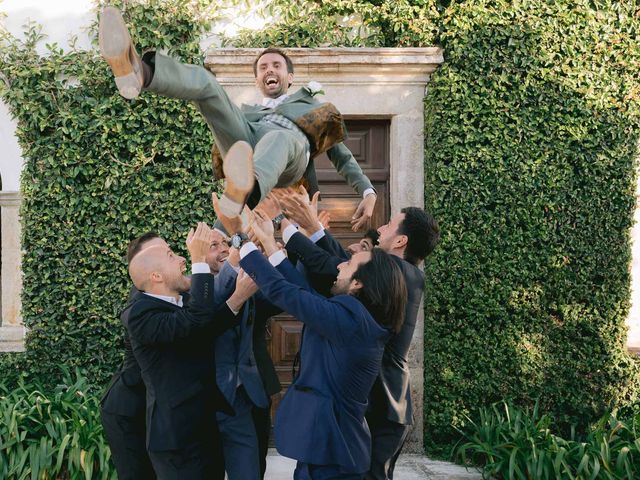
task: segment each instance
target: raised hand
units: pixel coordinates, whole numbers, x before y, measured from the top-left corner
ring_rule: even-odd
[[[281,207],[277,197],[278,193],[277,193],[272,190],[256,207],[262,211],[271,219],[273,219],[282,213]]]
[[[249,237],[257,239],[262,246],[266,255],[270,255],[279,249],[278,248],[274,236],[274,229],[271,219],[261,209],[257,208],[252,211],[251,220],[249,224]]]
[[[213,232],[207,224],[203,222],[199,222],[195,230],[192,228],[189,232],[187,238],[186,245],[190,255],[192,263],[200,263],[205,262],[206,256],[213,240]]]
[[[364,226],[368,224],[373,214],[377,198],[377,197],[374,193],[370,193],[361,201],[354,214],[351,221],[352,229],[354,232],[358,230]]]
[[[235,311],[239,311],[245,302],[253,295],[257,292],[258,288],[257,284],[253,280],[245,271],[241,269],[238,274],[236,280],[236,287],[233,293],[228,299],[227,303],[230,308]]]
[[[293,195],[280,198],[280,203],[283,209],[283,213],[291,220],[298,224],[300,228],[310,235],[319,229],[319,222],[317,210],[318,201],[320,192],[316,192],[310,202],[306,200],[304,195]]]
[[[330,221],[331,217],[329,212],[327,211],[322,211],[318,213],[318,219],[324,228],[324,229],[329,230],[330,228]]]

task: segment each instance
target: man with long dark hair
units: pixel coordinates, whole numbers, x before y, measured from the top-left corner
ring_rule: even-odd
[[[391,338],[385,347],[381,369],[370,394],[368,411],[366,417],[372,434],[372,451],[371,468],[365,477],[369,480],[381,480],[392,479],[395,465],[413,422],[408,352],[414,335],[418,312],[422,301],[425,278],[419,265],[433,251],[440,238],[440,228],[433,216],[418,207],[405,207],[386,224],[378,228],[378,247],[390,254],[402,271],[407,286],[408,296],[403,325],[399,332]],[[293,191],[279,197],[288,215],[315,239],[316,244],[300,233],[286,220],[282,222],[284,239],[288,253],[301,258],[310,279],[323,285],[338,273],[337,265],[351,256],[325,229],[318,229],[318,222],[315,211],[307,200],[306,193],[297,195]]]
[[[273,303],[302,321],[305,325],[301,343],[300,370],[279,406],[275,422],[275,446],[282,455],[298,460],[294,479],[361,479],[370,467],[371,437],[364,418],[369,392],[378,374],[385,343],[389,337],[401,329],[407,293],[402,273],[391,256],[378,249],[360,252],[338,266],[338,274],[332,289],[332,297],[326,298],[315,293],[278,247],[274,238],[272,220],[258,208],[249,228],[268,256],[268,260],[259,252],[255,244],[238,234],[235,239],[241,238],[241,267],[255,280],[263,294]],[[216,212],[230,231],[237,231],[238,222],[226,222],[218,210],[217,197],[213,200]]]

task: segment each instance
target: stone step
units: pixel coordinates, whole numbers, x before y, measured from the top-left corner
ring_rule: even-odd
[[[423,455],[406,454],[399,457],[394,474],[394,480],[478,480],[482,479],[482,475],[476,471],[468,470],[461,466],[447,462],[432,460]],[[279,455],[275,449],[270,449],[267,459],[267,468],[265,480],[283,480],[292,479],[296,461]]]

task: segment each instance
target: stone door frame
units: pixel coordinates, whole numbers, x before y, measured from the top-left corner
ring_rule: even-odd
[[[424,206],[424,112],[423,101],[430,76],[443,61],[443,52],[438,47],[424,48],[346,48],[284,49],[294,63],[294,78],[293,91],[313,80],[321,83],[325,94],[322,99],[334,103],[342,114],[350,118],[385,119],[390,120],[390,203],[392,216],[405,206]],[[215,73],[218,79],[235,103],[260,103],[261,97],[255,86],[252,64],[260,49],[208,49],[204,65]],[[404,450],[408,453],[423,453],[423,388],[424,376],[423,353],[424,319],[421,307],[410,352],[410,367],[415,415],[415,423]]]

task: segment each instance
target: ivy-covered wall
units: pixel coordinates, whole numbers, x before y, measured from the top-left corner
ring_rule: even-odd
[[[443,241],[433,261],[429,263],[425,329],[425,430],[430,447],[452,440],[451,422],[459,424],[479,406],[506,397],[527,405],[540,396],[541,407],[569,423],[585,424],[607,408],[638,397],[640,390],[638,363],[625,352],[625,321],[629,308],[630,231],[635,203],[635,170],[640,132],[640,80],[639,11],[634,2],[576,0],[557,2],[526,0],[514,2],[488,1],[456,2],[442,12],[439,41],[446,51],[445,65],[434,75],[426,101],[427,137],[425,159],[427,202],[443,225]]]
[[[131,239],[147,231],[156,231],[184,254],[186,233],[195,221],[213,219],[209,193],[217,187],[212,178],[210,162],[211,136],[200,114],[189,104],[145,93],[132,102],[119,96],[109,67],[98,55],[97,50],[64,52],[56,47],[45,57],[38,56],[34,48],[39,39],[38,29],[32,29],[22,45],[10,37],[3,37],[0,68],[7,81],[1,93],[18,122],[17,134],[25,161],[22,181],[23,263],[23,319],[29,330],[24,355],[2,355],[3,361],[18,364],[13,368],[3,368],[3,376],[20,372],[54,384],[60,377],[59,365],[85,368],[91,381],[102,385],[122,359],[122,328],[118,316],[130,289],[126,263],[126,246]],[[127,4],[126,16],[140,51],[153,46],[163,47],[188,62],[202,61],[198,41],[215,13],[206,2],[188,4],[179,0]]]
[[[637,41],[640,25],[640,11],[635,2],[599,1],[416,1],[356,1],[308,2],[297,6],[277,1],[275,10],[285,21],[261,33],[245,32],[235,44],[262,45],[316,46],[337,41],[347,45],[392,46],[423,46],[436,43],[445,49],[445,64],[433,75],[425,101],[425,204],[437,217],[443,229],[442,243],[426,264],[425,339],[425,439],[428,450],[439,451],[459,438],[453,426],[462,427],[480,406],[506,398],[530,406],[539,397],[541,406],[567,424],[583,425],[606,409],[637,399],[640,392],[640,368],[625,350],[625,321],[629,307],[630,230],[635,202],[635,168],[640,130],[640,48]],[[353,38],[353,17],[361,20],[357,37]]]
[[[567,422],[585,423],[606,408],[638,398],[640,373],[637,362],[626,354],[624,320],[629,310],[629,235],[635,201],[635,170],[640,122],[640,48],[637,43],[640,13],[635,3],[609,0],[520,1],[346,0],[289,2],[275,0],[268,5],[277,21],[262,32],[244,32],[230,43],[241,46],[361,46],[443,46],[446,62],[433,76],[426,99],[425,204],[441,222],[444,240],[425,266],[428,276],[425,305],[425,439],[430,451],[438,451],[458,438],[452,426],[459,426],[482,405],[507,397],[525,405],[540,397],[542,406]],[[195,110],[188,105],[147,94],[130,103],[117,95],[107,66],[93,52],[55,53],[45,59],[35,56],[32,38],[25,46],[6,42],[0,55],[0,67],[11,84],[1,92],[19,121],[19,137],[27,162],[24,178],[24,318],[31,332],[26,355],[13,358],[27,374],[53,378],[58,364],[85,366],[95,382],[101,382],[119,361],[121,329],[115,316],[128,287],[123,253],[128,239],[150,228],[177,242],[193,221],[210,218],[209,133]],[[197,38],[217,12],[204,0],[189,7],[176,1],[128,6],[127,15],[140,47],[179,45],[179,56],[192,61],[198,57]]]

